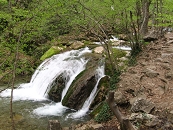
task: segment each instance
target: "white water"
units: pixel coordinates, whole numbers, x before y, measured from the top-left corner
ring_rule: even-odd
[[[31,79],[30,83],[25,84],[21,84],[17,89],[14,89],[13,94],[13,100],[37,100],[35,101],[42,100],[47,100],[47,92],[49,91],[53,81],[55,80],[58,75],[63,74],[66,80],[66,88],[64,89],[62,97],[64,96],[69,87],[71,83],[78,74],[85,69],[85,66],[87,62],[84,57],[81,56],[85,53],[89,53],[92,51],[87,48],[83,48],[85,49],[75,50],[74,50],[60,54],[52,56],[52,57],[44,61],[37,69],[33,75]],[[7,89],[0,94],[0,96],[5,97],[10,97],[11,91],[11,89]]]
[[[126,51],[131,51],[132,50],[131,47],[127,46],[115,46],[112,48],[115,48]]]
[[[84,116],[89,110],[89,108],[96,95],[97,87],[100,80],[104,75],[104,65],[102,66],[100,66],[96,71],[97,82],[89,97],[88,97],[83,106],[82,109],[81,109],[78,111],[74,113],[70,113],[67,117],[68,118],[79,118]]]
[[[62,97],[61,100],[63,99],[70,85],[78,74],[85,69],[85,64],[86,66],[87,60],[82,56],[84,53],[88,53],[92,52],[87,48],[83,48],[85,49],[78,50],[74,50],[60,54],[52,56],[52,57],[44,61],[37,69],[33,75],[31,79],[30,83],[20,84],[18,88],[13,90],[13,100],[32,100],[36,101],[47,100],[47,93],[50,89],[51,86],[54,81],[59,75],[63,75],[63,77],[65,80],[65,87],[62,93]],[[56,115],[61,116],[68,108],[64,106],[63,107],[61,102],[57,103],[53,102],[48,104],[44,104],[40,107],[34,110],[33,113],[37,115],[46,116],[51,116]],[[85,102],[81,110],[78,111],[74,113],[69,114],[66,118],[78,118],[82,117],[88,112],[89,108],[90,105],[94,98],[95,97],[98,83],[101,77],[104,76],[104,66],[100,66],[96,71],[96,75],[98,80],[96,85],[95,87],[88,98]],[[10,97],[11,95],[11,89],[8,89],[0,93],[1,98],[2,97]]]

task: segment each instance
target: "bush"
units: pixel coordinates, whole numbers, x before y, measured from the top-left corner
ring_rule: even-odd
[[[94,120],[99,123],[107,121],[111,119],[111,114],[110,109],[107,103],[105,101],[101,109],[100,110],[100,111],[96,117],[95,116]]]

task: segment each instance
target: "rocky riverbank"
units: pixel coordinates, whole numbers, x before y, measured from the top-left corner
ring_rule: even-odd
[[[115,92],[115,100],[118,105],[120,110],[123,114],[123,115],[127,116],[136,128],[140,130],[169,130],[173,129],[173,101],[172,103],[173,96],[172,92],[173,92],[173,60],[173,33],[167,33],[164,38],[152,42],[144,47],[142,52],[138,55],[137,60],[135,65],[130,67],[124,72],[121,74],[120,79],[121,79],[118,84],[118,88]],[[77,129],[84,130],[88,129],[107,130],[115,130],[120,129],[119,123],[118,123],[117,119],[113,116],[111,120],[102,124],[98,124],[94,121],[90,121],[86,123],[71,127],[70,129]]]

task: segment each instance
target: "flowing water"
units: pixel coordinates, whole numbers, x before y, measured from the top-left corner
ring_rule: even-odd
[[[83,106],[82,109],[76,112],[64,106],[62,106],[61,102],[57,103],[51,101],[46,97],[48,97],[47,93],[50,89],[52,84],[58,75],[62,74],[65,80],[65,88],[62,93],[62,100],[65,95],[70,85],[75,78],[79,73],[85,69],[85,66],[88,60],[83,56],[86,53],[92,53],[88,48],[78,50],[74,50],[60,54],[52,56],[52,57],[44,61],[37,69],[33,75],[31,79],[30,83],[20,84],[18,88],[14,90],[13,99],[13,103],[14,115],[17,129],[35,130],[35,129],[39,130],[43,130],[47,128],[48,120],[54,119],[58,119],[61,123],[62,126],[68,126],[72,123],[78,123],[86,120],[89,118],[86,113],[88,112],[90,104],[95,96],[97,88],[97,84]],[[10,129],[10,98],[9,98],[12,90],[8,89],[0,93],[0,129],[5,130]],[[96,71],[98,81],[104,74],[104,66],[100,66]]]

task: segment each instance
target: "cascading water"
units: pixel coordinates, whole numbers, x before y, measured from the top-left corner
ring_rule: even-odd
[[[87,48],[83,48],[85,49],[75,50],[74,50],[60,54],[52,56],[52,57],[44,61],[37,69],[33,75],[31,79],[30,83],[26,84],[22,84],[18,87],[19,88],[14,90],[14,100],[42,100],[47,99],[47,93],[50,89],[53,81],[55,80],[57,76],[63,73],[65,77],[69,77],[71,78],[66,78],[66,86],[64,90],[63,91],[62,98],[63,98],[69,87],[71,83],[79,73],[85,69],[85,66],[87,62],[84,57],[82,57],[83,54],[92,52]],[[7,89],[0,94],[0,96],[5,97],[9,97],[11,93],[11,89]]]
[[[22,84],[16,89],[14,89],[13,94],[13,100],[32,100],[37,101],[48,100],[48,93],[53,83],[59,75],[63,76],[65,80],[65,87],[62,92],[61,101],[64,97],[68,90],[71,84],[77,75],[85,69],[86,64],[88,60],[83,56],[86,53],[90,53],[92,52],[88,48],[84,48],[79,50],[74,50],[60,54],[52,56],[51,58],[45,60],[37,69],[33,75],[31,79],[30,83]],[[42,104],[42,106],[35,109],[34,109],[33,113],[37,115],[44,116],[54,116],[56,115],[61,116],[68,108],[64,106],[63,107],[61,102],[59,102],[59,103],[52,102],[47,104]],[[101,65],[96,71],[97,83],[95,87],[88,98],[85,102],[82,108],[82,109],[77,112],[68,115],[67,118],[79,118],[85,115],[89,109],[89,107],[94,98],[95,97],[98,83],[101,77],[104,76],[104,65]],[[10,97],[11,95],[11,89],[8,89],[0,93],[1,98],[2,97]]]
[[[89,97],[88,97],[83,106],[80,110],[74,113],[70,113],[67,117],[68,118],[79,118],[85,115],[89,110],[89,108],[96,95],[97,87],[100,80],[104,75],[104,65],[103,65],[99,67],[96,71],[97,82]]]

